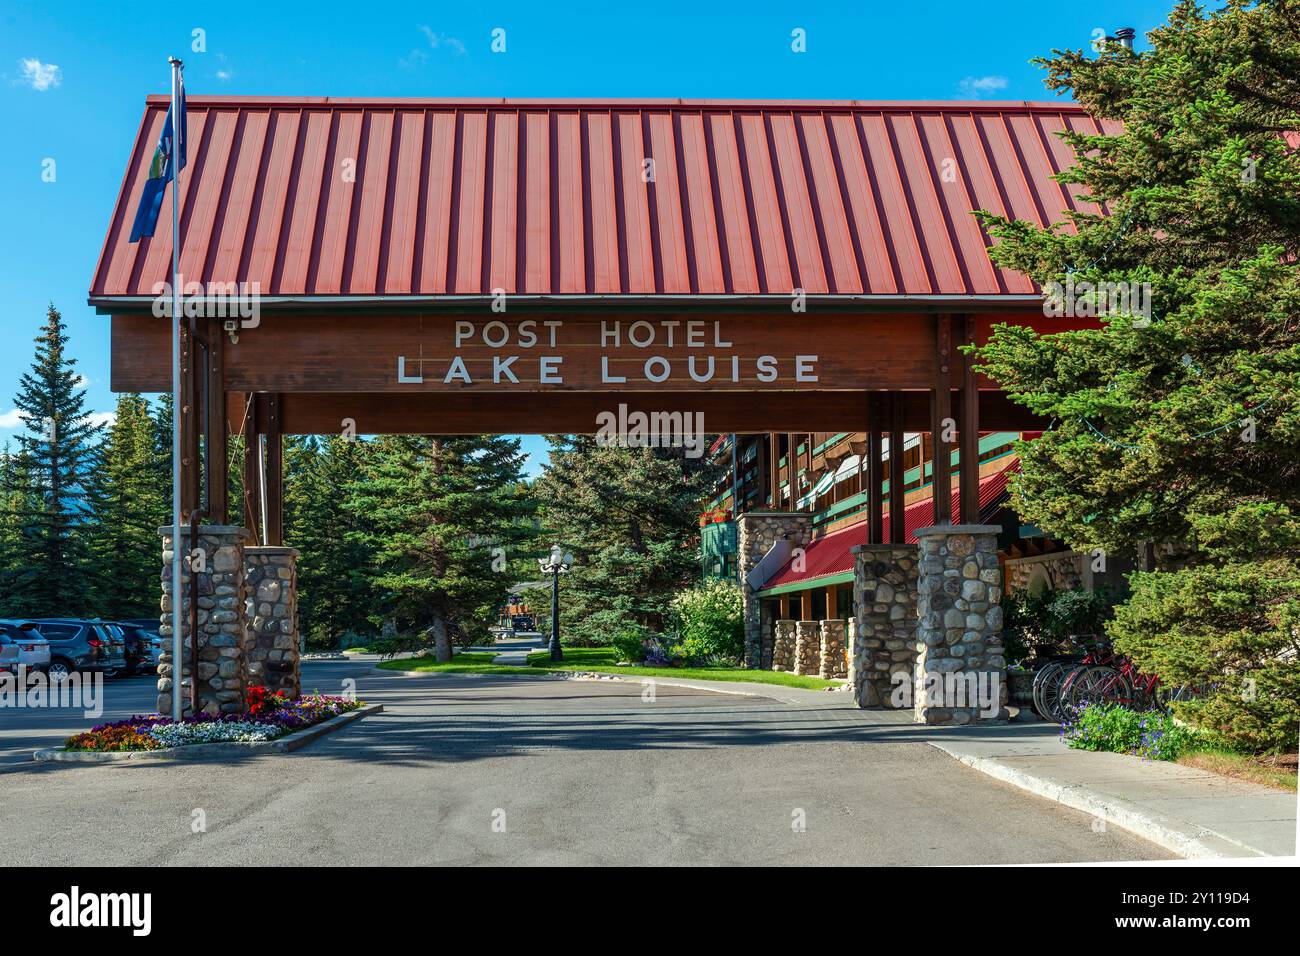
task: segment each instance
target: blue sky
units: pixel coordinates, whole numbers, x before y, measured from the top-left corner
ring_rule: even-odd
[[[168,91],[167,54],[184,57],[189,93],[373,96],[567,96],[918,99],[1047,99],[1040,72],[1027,61],[1056,47],[1085,47],[1095,31],[1133,25],[1141,36],[1163,20],[1173,0],[1088,0],[1084,2],[915,2],[687,4],[346,3],[92,4],[6,2],[0,9],[0,118],[7,146],[0,154],[0,447],[18,428],[11,398],[32,357],[31,341],[51,300],[64,312],[92,411],[110,411],[108,324],[86,305],[86,294],[146,95]],[[492,31],[505,30],[506,52],[491,52]],[[806,52],[791,51],[794,29],[805,30]],[[535,471],[545,443],[529,438]],[[203,30],[206,52],[192,51],[194,30]],[[54,182],[42,179],[53,159]]]

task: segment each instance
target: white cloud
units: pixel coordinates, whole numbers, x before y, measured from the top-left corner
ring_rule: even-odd
[[[1008,86],[1008,79],[1003,76],[990,75],[990,76],[977,77],[969,76],[962,79],[958,85],[959,89],[963,95],[977,98],[987,93],[1003,90]]]
[[[76,376],[74,383],[74,387],[85,390],[84,389],[88,388],[91,383],[89,379],[83,374]]]
[[[466,50],[465,44],[460,39],[436,32],[426,25],[422,25],[419,29],[426,37],[432,49],[447,48],[458,54],[464,54]]]
[[[21,81],[25,83],[35,90],[41,92],[60,86],[62,78],[61,69],[58,65],[42,63],[38,58],[23,58],[20,62],[22,73]]]
[[[86,416],[92,424],[97,425],[110,426],[114,424],[116,420],[115,412],[110,411],[104,412],[91,412]]]
[[[16,409],[0,413],[0,429],[15,429],[21,426],[25,418],[25,414]]]

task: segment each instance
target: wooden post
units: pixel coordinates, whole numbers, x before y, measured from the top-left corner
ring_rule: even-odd
[[[964,524],[979,524],[979,402],[977,377],[972,357],[962,352],[961,418],[959,436],[959,486],[960,522]],[[975,343],[976,319],[974,315],[968,314],[962,317],[962,345],[971,345]]]
[[[216,524],[227,524],[229,520],[228,454],[224,381],[224,338],[221,319],[213,317],[207,321],[207,376],[205,396],[206,421],[204,455],[204,471],[207,490],[207,521]]]
[[[837,601],[838,585],[827,585],[825,591],[826,608],[823,619],[830,620],[836,619],[837,615]]]
[[[903,448],[905,439],[902,421],[903,409],[902,396],[896,393],[890,395],[890,457],[889,461],[890,513],[889,543],[903,543],[905,538],[905,494],[904,461]]]
[[[799,620],[808,621],[812,620],[812,593],[811,589],[807,589],[798,592],[800,601],[800,615]]]
[[[934,374],[931,397],[931,430],[933,450],[933,476],[932,487],[935,525],[951,523],[951,444],[943,439],[945,432],[955,424],[951,414],[952,321],[950,315],[937,315],[934,322],[935,342],[933,365]]]
[[[188,523],[190,516],[199,506],[198,412],[196,382],[198,357],[192,320],[180,322],[181,393],[179,397],[181,421],[181,493],[180,508],[182,523]]]
[[[249,392],[246,397],[246,408],[243,421],[244,448],[243,453],[243,505],[244,525],[252,534],[254,542],[260,544],[262,519],[261,504],[262,497],[261,490],[260,443],[261,425],[259,419],[260,403],[256,394]]]
[[[883,523],[882,448],[882,435],[881,428],[883,421],[882,407],[884,398],[879,394],[873,392],[869,399],[869,408],[866,458],[868,467],[866,471],[868,486],[868,543],[882,543],[884,532]]]
[[[265,435],[266,439],[266,513],[265,517],[266,543],[271,546],[283,546],[283,452],[280,411],[280,397],[276,392],[265,395],[266,405]]]
[[[788,512],[793,512],[797,510],[797,468],[795,459],[797,446],[795,433],[787,433],[786,465],[787,487],[789,498]]]
[[[773,510],[777,510],[779,506],[779,485],[780,481],[779,458],[779,433],[767,433],[768,445],[768,459],[767,474],[769,506]]]

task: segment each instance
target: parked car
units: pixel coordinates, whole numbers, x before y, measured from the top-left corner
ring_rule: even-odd
[[[162,640],[155,628],[144,627],[132,622],[118,622],[110,626],[121,631],[125,640],[126,674],[156,673],[162,650]]]
[[[12,673],[17,674],[19,667],[19,649],[16,639],[7,630],[0,628],[0,673]]]
[[[512,618],[512,629],[517,632],[519,631],[530,632],[534,630],[534,621],[531,615],[514,615]]]
[[[17,650],[18,663],[26,667],[27,671],[46,671],[50,661],[50,646],[48,641],[42,637],[33,623],[17,620],[0,620],[0,634],[4,634],[11,638]]]
[[[47,672],[52,680],[62,680],[74,672],[101,672],[107,677],[112,677],[126,670],[125,641],[120,631],[115,634],[105,622],[63,618],[32,619],[31,623],[50,644],[50,661]]]

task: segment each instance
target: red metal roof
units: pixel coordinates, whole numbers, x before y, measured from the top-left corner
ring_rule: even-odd
[[[868,522],[863,521],[830,533],[814,541],[804,549],[802,571],[793,570],[793,560],[789,562],[762,586],[763,590],[785,585],[811,583],[821,578],[852,572],[855,567],[851,547],[867,543]],[[979,487],[979,506],[982,518],[987,518],[1000,504],[1005,494],[1010,476],[1019,470],[1019,459],[1009,455],[1003,467],[981,479]],[[932,525],[934,513],[932,496],[905,507],[905,542],[916,543],[916,531]],[[959,489],[953,488],[951,514],[959,514]],[[888,520],[884,525],[888,534]]]
[[[1119,127],[1094,121],[1073,104],[958,102],[396,100],[192,96],[188,101],[189,164],[183,177],[182,271],[187,280],[258,283],[263,296],[482,296],[494,291],[536,296],[774,295],[931,296],[1031,295],[1034,287],[1021,274],[993,268],[986,254],[987,238],[969,212],[982,208],[1045,225],[1072,208],[1093,208],[1050,177],[1072,163],[1072,151],[1052,133],[1068,128],[1092,133]],[[168,100],[150,96],[91,287],[92,299],[147,295],[170,274],[170,189],[155,239],[128,244],[131,223]],[[642,178],[653,160],[653,182]]]

